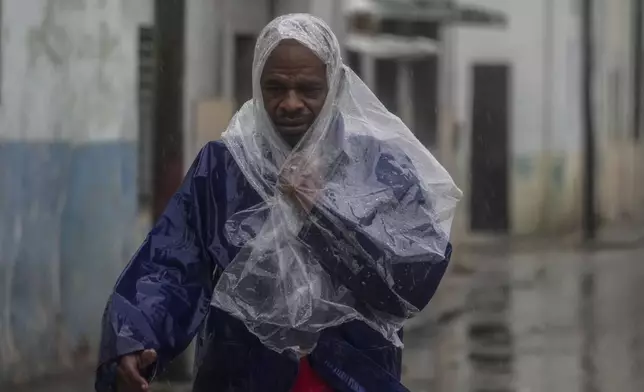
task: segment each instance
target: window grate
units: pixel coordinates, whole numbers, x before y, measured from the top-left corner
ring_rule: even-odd
[[[155,104],[156,76],[156,59],[154,29],[150,26],[142,26],[139,28],[138,45],[138,117],[139,131],[138,154],[138,176],[139,202],[144,205],[148,205],[152,202],[153,144],[153,127]]]

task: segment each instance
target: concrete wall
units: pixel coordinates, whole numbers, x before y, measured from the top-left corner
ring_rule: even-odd
[[[582,75],[580,17],[579,2],[570,0],[480,0],[475,3],[506,12],[510,24],[506,30],[456,27],[456,55],[455,100],[458,126],[457,168],[455,177],[468,196],[469,192],[471,127],[471,68],[474,63],[507,62],[512,68],[510,123],[510,165],[509,169],[511,232],[518,235],[563,233],[579,229],[581,222],[583,138],[581,116],[581,79]],[[598,186],[600,215],[608,220],[636,215],[643,200],[642,181],[644,171],[642,164],[643,149],[628,136],[632,129],[630,122],[632,89],[630,61],[630,0],[599,2],[597,13],[597,35],[598,43],[596,104],[598,143]],[[468,213],[466,200],[459,228],[467,233]]]
[[[187,169],[203,146],[199,144],[196,130],[197,126],[197,110],[199,103],[217,96],[221,94],[223,75],[222,67],[224,63],[221,53],[223,49],[224,28],[226,19],[225,14],[221,12],[223,4],[221,0],[192,0],[186,2],[185,60],[184,89],[184,132],[185,138],[184,165]]]
[[[137,131],[136,110],[137,24],[152,20],[150,3],[146,1],[54,0],[4,0],[2,14],[2,81],[0,111],[0,383],[55,372],[74,363],[94,360],[102,308],[119,272],[137,245],[130,234],[136,218],[136,143]]]
[[[596,62],[596,116],[600,158],[599,179],[597,187],[602,218],[609,223],[624,220],[639,220],[644,218],[644,212],[641,207],[644,203],[644,144],[642,140],[636,142],[633,137],[633,106],[634,80],[632,54],[632,0],[615,0],[608,3],[598,3],[596,23],[597,27],[596,41],[598,46]]]
[[[202,146],[197,133],[197,111],[200,103],[217,98],[232,101],[234,100],[235,34],[248,34],[257,35],[269,20],[268,0],[197,0],[186,2],[185,66],[184,85],[184,134],[185,138],[184,167],[188,167]]]

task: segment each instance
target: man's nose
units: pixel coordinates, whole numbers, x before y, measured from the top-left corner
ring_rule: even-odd
[[[304,109],[304,104],[298,95],[296,91],[292,90],[289,90],[285,98],[282,102],[281,106],[283,111],[287,113],[298,113]]]

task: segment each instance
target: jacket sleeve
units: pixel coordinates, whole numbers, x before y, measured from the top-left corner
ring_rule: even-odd
[[[212,287],[213,264],[206,252],[199,226],[199,205],[197,196],[199,179],[196,173],[201,162],[199,156],[189,170],[180,188],[171,199],[164,212],[119,278],[105,308],[102,324],[102,331],[96,382],[96,391],[110,391],[113,387],[116,363],[121,356],[147,349],[156,349],[158,356],[155,373],[159,372],[170,361],[187,348],[208,312]]]
[[[413,310],[421,310],[427,305],[434,294],[445,272],[451,256],[451,246],[445,233],[440,232],[431,205],[415,176],[389,154],[383,154],[377,162],[373,176],[378,189],[389,189],[389,196],[377,195],[373,197],[374,202],[359,200],[360,205],[349,205],[344,208],[315,207],[312,211],[309,221],[300,235],[300,240],[318,256],[324,268],[337,280],[351,290],[357,300],[380,312],[399,318],[413,317]]]

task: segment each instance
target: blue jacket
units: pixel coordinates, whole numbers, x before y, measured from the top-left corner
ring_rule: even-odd
[[[227,266],[240,250],[228,243],[224,230],[226,221],[234,214],[259,204],[262,200],[246,180],[223,142],[211,142],[203,148],[161,217],[118,280],[105,309],[95,390],[102,392],[113,390],[117,359],[124,355],[146,349],[155,349],[159,356],[153,373],[158,374],[197,337],[195,392],[290,392],[298,371],[297,359],[266,349],[256,337],[247,330],[242,322],[209,305],[219,271]],[[445,256],[430,263],[392,263],[396,295],[378,272],[369,268],[353,271],[337,261],[332,255],[357,249],[349,242],[358,240],[361,249],[376,259],[384,257],[384,251],[365,229],[352,239],[343,237],[337,229],[338,222],[357,232],[356,222],[341,216],[332,224],[315,208],[312,213],[327,230],[321,231],[316,224],[302,230],[303,240],[322,255],[322,265],[351,290],[358,301],[392,315],[405,314],[399,295],[418,308],[424,308],[433,295],[446,269],[451,252],[449,245]],[[323,331],[318,344],[309,359],[314,369],[336,391],[408,391],[400,382],[402,352],[364,323],[355,321]],[[395,157],[375,145],[369,148],[376,153],[371,178],[392,188],[398,201],[413,205],[427,202],[419,190],[417,182],[402,170]],[[433,234],[431,218],[417,215],[399,217],[417,223],[420,237]],[[366,256],[354,251],[350,256],[358,261]],[[410,258],[417,260],[419,255],[414,253]],[[412,215],[415,208],[407,208]]]

